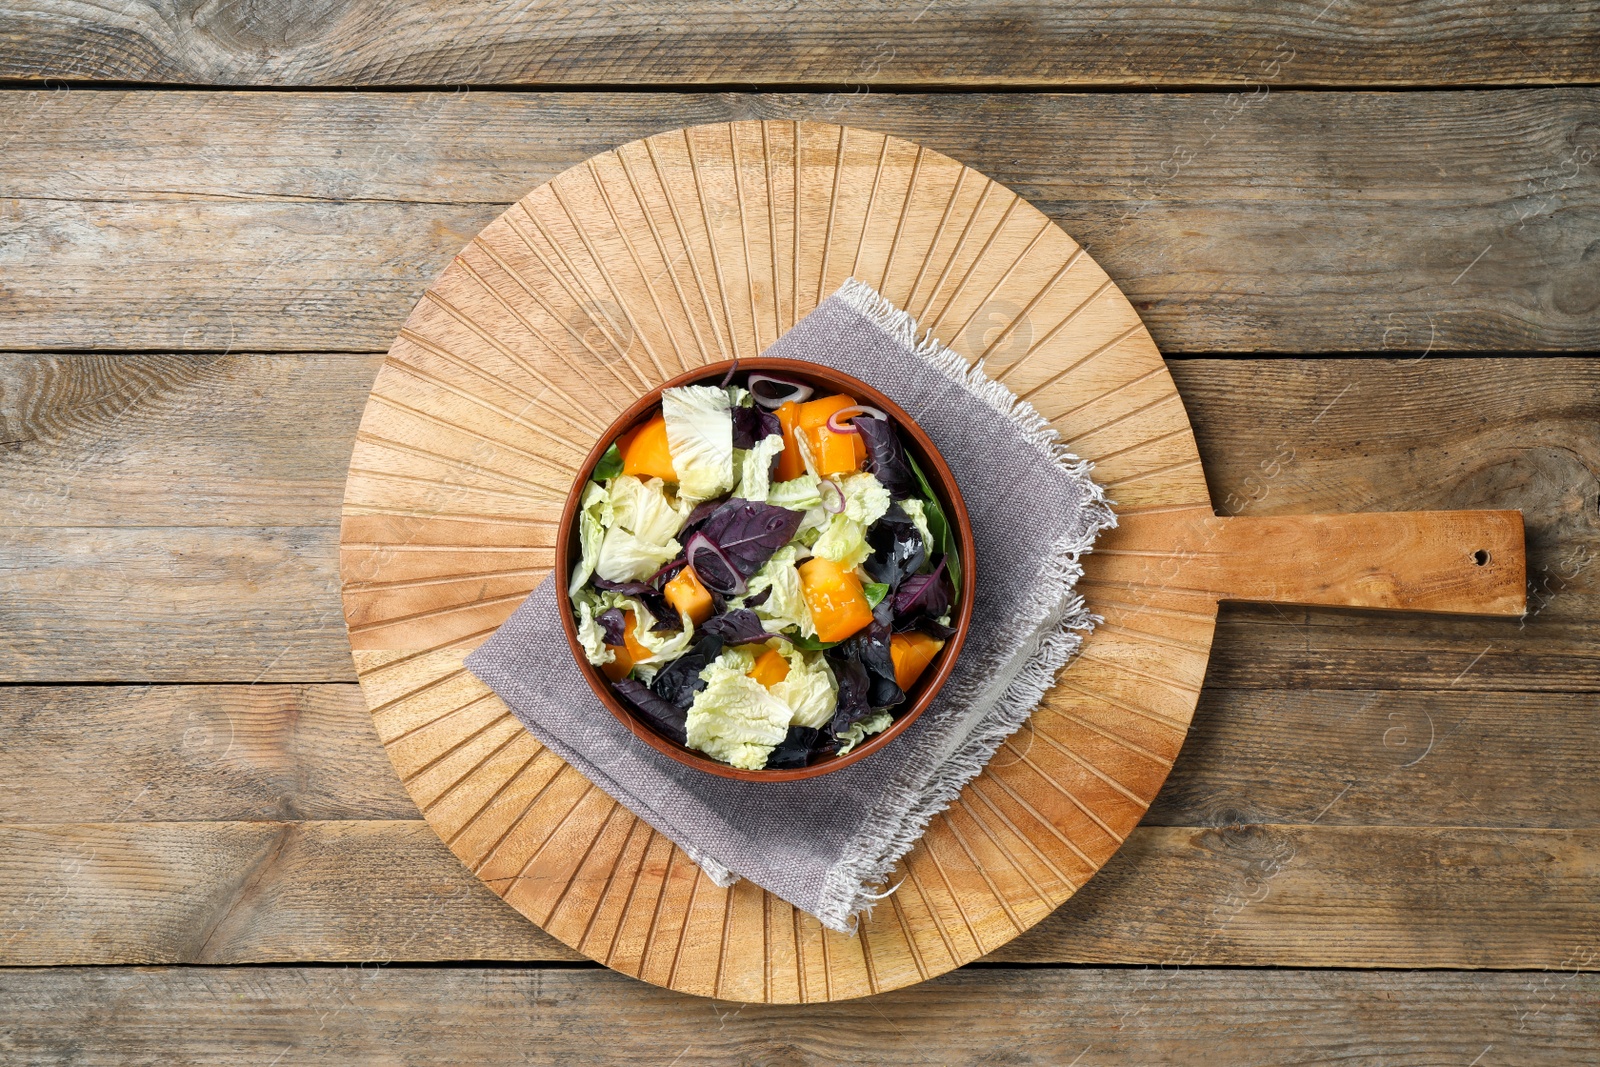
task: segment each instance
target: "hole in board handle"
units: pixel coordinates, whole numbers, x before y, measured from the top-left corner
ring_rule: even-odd
[[[1472,555],[1474,564],[1481,567],[1487,564],[1491,558],[1489,552],[1483,549],[1478,549]]]

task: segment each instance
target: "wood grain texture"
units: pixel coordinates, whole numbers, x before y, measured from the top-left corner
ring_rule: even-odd
[[[987,370],[1040,410],[1128,506],[1122,521],[1138,526],[1138,504],[1210,513],[1199,457],[1164,362],[1126,299],[1083,249],[1022,198],[925,146],[865,130],[819,123],[737,122],[675,129],[592,157],[532,191],[475,237],[415,306],[378,375],[357,437],[341,524],[341,586],[358,677],[394,767],[431,826],[471,872],[530,920],[600,963],[677,991],[763,1002],[830,1000],[891,990],[950,970],[1012,940],[1077,891],[1127,837],[1168,772],[1197,697],[1215,609],[1154,618],[1163,643],[1095,634],[1053,702],[1059,715],[1024,726],[954,806],[934,817],[893,875],[915,887],[843,936],[750,882],[718,888],[676,846],[539,745],[462,661],[556,565],[550,549],[561,506],[598,439],[649,389],[694,367],[755,356],[850,277],[868,282],[970,362],[994,354]],[[1010,359],[996,351],[1025,313],[1048,326]],[[993,337],[969,337],[970,322],[1015,305]],[[1151,584],[1147,594],[1165,605],[1186,597]]]
[[[177,682],[352,681],[337,593],[337,532],[321,527],[121,528],[0,527],[0,629],[0,677],[11,682],[50,683],[68,681]]]
[[[0,526],[159,527],[299,527],[334,525],[360,411],[380,361],[377,357],[328,354],[277,356],[256,354],[194,355],[0,354]]]
[[[1343,361],[1227,367],[1211,361],[1174,361],[1171,366],[1188,408],[1220,513],[1270,516],[1307,511],[1384,511],[1414,508],[1515,508],[1524,512],[1528,554],[1528,615],[1517,622],[1230,606],[1223,610],[1208,679],[1217,686],[1591,690],[1600,678],[1590,620],[1600,615],[1600,406],[1592,361],[1525,362],[1517,372],[1509,361],[1427,359]],[[1264,404],[1240,386],[1247,366],[1260,367]]]
[[[1484,827],[1580,827],[1596,825],[1600,798],[1582,784],[1595,779],[1590,756],[1582,751],[1594,734],[1600,706],[1591,693],[1505,693],[1457,688],[1440,691],[1253,691],[1213,689],[1208,685],[1174,771],[1143,821],[1147,825],[1224,827],[1234,823],[1276,822],[1320,825],[1454,825]]]
[[[1600,926],[1592,887],[1600,839],[1595,829],[1549,830],[1445,827],[1236,824],[1216,828],[1141,826],[1089,884],[1031,930],[987,954],[990,961],[1217,966],[1560,968],[1575,949],[1592,946]],[[9,965],[497,960],[572,960],[584,958],[507,907],[443,846],[426,823],[411,821],[117,823],[0,825],[0,960]],[[738,945],[686,940],[683,951],[735,960]],[[907,881],[891,899],[910,915],[919,907],[915,884]],[[945,868],[951,878],[978,879],[969,861]],[[856,947],[849,939],[828,937],[829,955]],[[891,962],[868,933],[875,964]],[[723,997],[750,1000],[734,985]]]
[[[1161,947],[1138,961],[1183,966],[1202,964],[1255,965],[1315,959],[1327,967],[1519,967],[1600,966],[1593,885],[1597,839],[1588,831],[1528,831],[1487,828],[1266,826],[1243,824],[1209,829],[1152,828],[1138,832],[1082,895],[1032,931],[1026,946],[994,952],[992,959],[1022,960],[1066,956],[1081,962],[1115,962],[1127,956],[1129,943]],[[1159,870],[1166,877],[1153,915],[1129,904],[1148,889],[1145,873]],[[1102,944],[1079,937],[1083,929],[1107,932]]]
[[[883,86],[1348,86],[1477,85],[1596,81],[1596,9],[1592,3],[1533,3],[1505,12],[1459,0],[1430,0],[1398,12],[1382,4],[1207,3],[1159,4],[1145,0],[1108,9],[1020,0],[985,0],[864,7],[841,0],[805,4],[716,0],[595,8],[533,6],[511,9],[481,0],[458,4],[405,0],[368,5],[326,0],[193,7],[168,0],[143,0],[113,8],[79,0],[32,0],[11,5],[0,25],[0,78],[264,85],[675,85],[841,83],[857,90]]]
[[[1588,358],[1428,358],[1422,359],[1181,359],[1168,362],[1193,427],[1217,510],[1227,515],[1515,508],[1525,513],[1532,582],[1555,580],[1562,553],[1595,536],[1594,502],[1600,495],[1600,364]],[[0,352],[0,526],[337,526],[343,484],[361,411],[383,357],[373,354],[308,353],[216,355],[172,353],[114,355]]]
[[[76,682],[173,683],[355,682],[338,616],[337,531],[327,528],[128,529],[0,527],[5,564],[0,570],[1,676],[12,682],[67,684]],[[1592,692],[1600,689],[1600,654],[1590,636],[1600,609],[1592,589],[1600,538],[1554,544],[1533,578],[1527,619],[1436,619],[1422,614],[1380,618],[1328,609],[1225,605],[1219,617],[1220,640],[1205,677],[1217,687],[1273,690],[1282,688],[1357,689]]]
[[[1384,538],[1379,516],[1330,520],[1214,518],[1180,396],[1135,312],[1089,255],[1025,200],[926,146],[846,126],[759,121],[680,128],[594,156],[538,187],[478,234],[419,301],[381,368],[358,434],[341,526],[342,595],[359,677],[390,759],[430,825],[475,875],[529,919],[607,966],[680,991],[766,1002],[829,1000],[885,991],[940,974],[1006,943],[1074,895],[1126,839],[1169,771],[1199,695],[1218,598],[1292,587],[1288,600],[1515,613],[1522,599],[1521,515],[1503,512],[1397,516]],[[1036,713],[908,852],[893,875],[913,886],[843,939],[754,885],[712,886],[678,849],[537,744],[462,661],[550,571],[552,527],[585,454],[633,401],[663,380],[707,363],[755,356],[849,276],[869,281],[940,340],[1035,406],[1118,502],[1120,526],[1085,563],[1084,592],[1107,619]],[[1355,556],[1355,569],[1314,593],[1298,556]],[[1244,561],[1209,584],[1187,573],[1227,549]],[[1459,537],[1490,548],[1477,567]],[[1014,353],[1001,349],[1027,326],[1026,345]],[[1288,536],[1295,552],[1263,551]]]
[[[1370,623],[1338,610],[1313,611],[1227,606],[1219,616],[1218,653],[1207,676],[1217,685],[1266,689],[1290,684],[1315,688],[1395,689],[1447,687],[1477,691],[1539,690],[1553,692],[1593,692],[1600,684],[1600,666],[1591,636],[1594,602],[1577,583],[1565,583],[1558,577],[1578,565],[1588,574],[1587,544],[1570,549],[1530,593],[1530,604],[1545,610],[1524,620],[1466,620],[1452,633],[1428,616],[1408,614]]]
[[[868,1001],[794,1007],[706,1003],[594,969],[222,968],[94,969],[0,972],[0,1006],[8,1017],[0,1048],[24,1061],[108,1064],[183,1062],[338,1064],[384,1059],[430,1065],[502,1058],[510,1047],[531,1064],[664,1064],[672,1059],[710,1065],[929,1064],[1095,1065],[1204,1064],[1272,1065],[1341,1062],[1429,1067],[1436,1065],[1566,1065],[1584,1061],[1599,1036],[1592,1007],[1600,978],[1559,969],[1540,974],[1081,969],[1052,971],[997,968],[965,971]]]
[[[354,685],[261,685],[0,687],[0,823],[415,819],[415,806],[398,783],[370,727],[370,717]]]
[[[1084,244],[1127,292],[1165,353],[1446,351],[1600,349],[1600,276],[1591,221],[1600,205],[1594,89],[1392,94],[1274,92],[1254,96],[1110,94],[857,95],[140,93],[13,93],[0,97],[0,125],[10,137],[0,163],[0,205],[1,346],[17,349],[384,350],[420,292],[468,239],[531,186],[614,144],[680,125],[738,118],[823,119],[906,136],[973,166],[1029,200]]]
[[[0,488],[0,525],[45,527],[4,534],[22,547],[0,569],[7,637],[0,639],[0,674],[19,681],[354,681],[337,624],[292,643],[283,638],[337,608],[333,559],[341,484],[359,411],[380,361],[374,357],[331,354],[102,356],[0,353]],[[1528,541],[1530,616],[1518,621],[1224,606],[1208,680],[1222,687],[1593,691],[1600,686],[1600,653],[1592,639],[1600,568],[1600,365],[1584,359],[1442,359],[1412,360],[1180,360],[1169,363],[1193,422],[1217,508],[1225,514],[1508,508],[1524,511]],[[157,602],[172,594],[239,606],[248,625],[233,623],[220,656],[213,609],[163,612],[160,624],[171,639],[153,645],[115,618],[132,585]],[[77,642],[31,638],[35,631],[87,635]],[[175,527],[115,533],[70,527]],[[288,537],[277,526],[311,527]]]
[[[1123,282],[1173,353],[1595,349],[1593,103],[1552,93],[1435,93],[1436,103],[1340,92],[1302,107],[1291,87],[1592,82],[1597,22],[1587,3],[1493,12],[1451,4],[1088,9],[1017,3],[794,10],[678,5],[584,11],[299,0],[278,4],[43,3],[0,12],[0,77],[323,83],[676,84],[846,82],[838,95],[719,97],[536,94],[509,108],[455,92],[353,97],[348,110],[221,94],[0,93],[0,225],[0,316],[19,345],[119,352],[16,374],[0,355],[0,525],[33,527],[19,556],[0,549],[0,626],[27,654],[0,660],[0,678],[351,678],[330,632],[299,633],[320,590],[291,527],[330,527],[366,382],[319,351],[378,348],[453,246],[525,188],[608,146],[688,121],[805,115],[901,133],[977,164],[1042,205]],[[1572,909],[1571,851],[1514,836],[1516,825],[1591,828],[1595,601],[1596,416],[1586,363],[1435,360],[1356,374],[1310,360],[1174,364],[1221,511],[1251,515],[1378,508],[1531,506],[1530,615],[1520,623],[1226,606],[1192,736],[1146,820],[1229,828],[1171,865],[1164,891],[1207,902],[1175,916],[1121,899],[1086,921],[1074,911],[1150,843],[1142,827],[1085,894],[1002,951],[1043,963],[1093,937],[1165,947],[1161,971],[970,969],[871,1001],[790,1009],[690,1001],[598,971],[356,968],[0,971],[0,1057],[30,1062],[458,1062],[519,1056],[575,1062],[681,1062],[1354,1062],[1466,1064],[1583,1062],[1595,1046],[1594,929]],[[389,774],[372,777],[373,741],[349,745],[350,686],[24,689],[0,691],[0,820],[268,820],[288,836],[153,831],[149,850],[75,827],[31,827],[22,895],[0,893],[0,963],[23,926],[59,907],[50,952],[312,959],[301,938],[325,939],[363,964],[486,942],[493,915],[528,960],[572,957],[473,883],[425,832],[409,842],[433,858],[399,868],[348,855],[364,838],[280,819],[385,819],[415,809]],[[1512,959],[1505,920],[1572,945],[1540,973],[1194,971],[1196,943],[1221,924],[1219,963],[1251,958],[1261,943],[1333,944],[1314,921],[1326,899],[1374,955],[1393,937],[1405,958]],[[1414,824],[1407,859],[1437,862],[1458,916],[1436,917],[1431,881],[1357,903],[1361,858],[1392,843],[1351,832],[1339,857],[1293,836],[1308,822]],[[1126,115],[1044,94],[986,97],[982,106],[861,90],[910,85],[1227,85],[1201,105],[1131,97]],[[353,868],[400,886],[374,905],[421,915],[419,927],[398,931],[332,902]],[[162,227],[161,203],[209,243],[187,262]],[[251,344],[324,361],[301,378],[293,356],[192,357]],[[162,612],[170,586],[191,607],[213,590],[236,611]],[[85,731],[118,758],[98,765],[70,744]],[[238,527],[213,544],[159,527]],[[1552,878],[1531,887],[1505,849]],[[153,637],[114,619],[129,600]],[[1527,893],[1548,893],[1551,908],[1528,920]],[[1464,920],[1492,930],[1481,945],[1451,925]],[[18,393],[46,399],[14,420]],[[95,526],[145,527],[105,540]]]
[[[465,874],[423,822],[411,821],[109,823],[84,825],[56,824],[0,827],[0,862],[6,898],[0,910],[0,959],[9,964],[283,961],[487,958],[581,959],[511,911]]]
[[[1579,829],[1600,824],[1600,798],[1591,789],[1551,789],[1551,783],[1582,783],[1600,774],[1600,757],[1587,742],[1600,725],[1600,710],[1591,694],[1442,691],[1249,691],[1206,688],[1174,770],[1141,824],[1186,827],[1223,827],[1237,823],[1418,826],[1443,825]],[[417,809],[391,770],[355,685],[16,687],[0,689],[0,823],[339,820],[411,820]]]
[[[1526,613],[1523,516],[1516,510],[1357,513],[1325,515],[1217,516],[1208,509],[1140,513],[1095,544],[1096,563],[1086,575],[1113,598],[1122,587],[1150,579],[1153,559],[1162,561],[1161,584],[1222,600],[1284,605],[1351,607],[1450,614],[1520,617]]]

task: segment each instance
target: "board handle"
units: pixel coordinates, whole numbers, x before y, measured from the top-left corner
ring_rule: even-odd
[[[1201,508],[1163,513],[1126,515],[1102,540],[1115,570],[1115,556],[1165,556],[1172,587],[1220,600],[1464,614],[1516,616],[1526,613],[1526,568],[1523,521],[1521,511],[1453,511],[1221,517]]]

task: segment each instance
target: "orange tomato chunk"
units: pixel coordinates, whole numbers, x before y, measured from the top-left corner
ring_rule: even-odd
[[[903,690],[909,691],[944,644],[944,642],[915,630],[891,635],[890,652],[897,685]]]
[[[831,643],[845,639],[871,623],[873,619],[871,604],[866,599],[861,582],[852,571],[833,561],[820,557],[814,557],[798,567],[804,596],[816,627],[818,640]]]
[[[796,443],[798,412],[799,405],[791,401],[780,406],[775,413],[779,420],[784,440],[784,449],[779,453],[776,477],[776,481],[788,481],[806,474],[804,463]]]
[[[824,426],[815,433],[816,446],[813,453],[819,476],[826,477],[858,471],[860,459],[855,449],[860,435],[835,433]]]
[[[677,483],[678,476],[673,465],[669,448],[664,418],[659,415],[619,441],[619,450],[622,454],[623,473],[643,479],[658,477],[667,482]]]
[[[790,667],[786,658],[777,649],[768,649],[757,658],[749,676],[768,688],[787,677]]]
[[[858,434],[838,434],[827,427],[827,420],[836,412],[856,405],[855,399],[843,393],[799,404],[797,421],[799,429],[805,433],[819,476],[828,476],[857,471],[866,449]]]
[[[681,613],[689,616],[694,626],[698,627],[710,618],[714,610],[712,595],[704,588],[692,566],[685,566],[662,590],[669,605]]]
[[[613,645],[608,643],[606,647],[613,652],[613,660],[609,663],[601,665],[602,672],[612,681],[618,681],[627,676],[637,660],[648,657],[651,653],[634,636],[635,615],[630,609],[624,612],[624,645]]]
[[[633,659],[626,646],[615,646],[607,645],[613,654],[613,658],[611,662],[601,665],[601,669],[607,678],[614,682],[619,681],[626,677],[633,667]]]
[[[653,654],[651,650],[638,641],[635,635],[635,613],[631,610],[624,611],[625,625],[624,630],[625,648],[635,662],[648,658]]]

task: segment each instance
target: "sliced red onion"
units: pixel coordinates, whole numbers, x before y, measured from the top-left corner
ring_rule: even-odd
[[[794,380],[758,373],[751,373],[747,380],[747,386],[755,403],[764,408],[775,409],[790,401],[798,403],[807,399],[814,393],[814,388]],[[764,393],[762,386],[768,387]]]
[[[686,560],[707,590],[726,596],[742,595],[748,589],[747,582],[720,547],[702,532],[696,532],[689,540],[685,550]]]
[[[844,511],[846,504],[845,498],[842,488],[835,482],[830,479],[824,478],[819,480],[819,493],[822,499],[822,508],[831,514],[838,514]]]
[[[686,557],[680,556],[675,558],[657,571],[644,584],[651,590],[658,590],[664,587],[665,583],[676,577],[686,564]]]
[[[854,434],[858,432],[853,423],[844,421],[861,415],[865,415],[888,422],[888,416],[882,411],[874,407],[863,405],[856,405],[841,409],[830,415],[827,421],[827,428],[835,433],[846,434]]]

